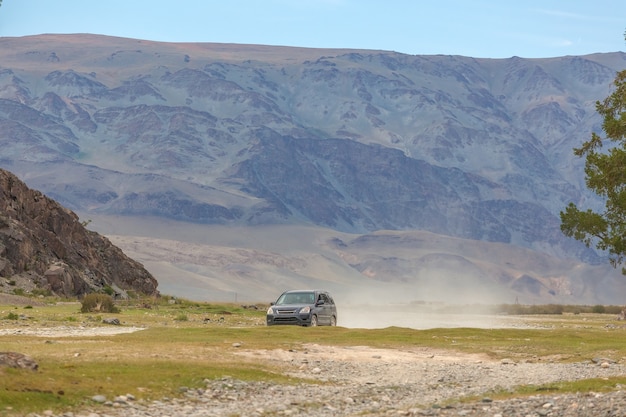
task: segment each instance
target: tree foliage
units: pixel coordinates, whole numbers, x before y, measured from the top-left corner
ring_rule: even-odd
[[[574,153],[578,156],[586,158],[585,165],[586,184],[588,188],[606,200],[604,211],[600,213],[589,210],[580,210],[574,203],[570,203],[560,214],[561,220],[561,230],[567,235],[583,242],[588,246],[595,245],[598,249],[608,252],[610,264],[616,267],[626,259],[626,70],[618,73],[614,81],[612,93],[603,101],[596,102],[596,110],[603,118],[602,128],[606,139],[593,132],[590,139],[579,148],[574,149]],[[622,273],[626,275],[626,268],[622,268]]]

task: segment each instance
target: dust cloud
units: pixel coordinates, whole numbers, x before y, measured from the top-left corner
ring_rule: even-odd
[[[484,281],[478,282],[470,277],[457,277],[453,280],[432,276],[428,279],[402,285],[385,283],[376,285],[363,286],[349,291],[340,290],[334,295],[338,310],[338,326],[352,328],[374,328],[401,327],[417,329],[467,327],[478,328],[504,328],[519,327],[521,323],[515,318],[495,314],[495,306],[503,304],[512,304],[516,300],[514,294],[497,291],[491,286],[486,286]]]
[[[411,305],[377,305],[349,305],[340,307],[339,312],[338,326],[349,328],[362,328],[369,329],[393,327],[401,327],[415,329],[450,328],[465,327],[470,328],[507,328],[520,327],[520,324],[516,318],[491,314],[471,312],[463,313],[446,313],[442,311],[435,311],[425,308],[417,308]],[[455,307],[446,305],[445,308],[453,311]]]

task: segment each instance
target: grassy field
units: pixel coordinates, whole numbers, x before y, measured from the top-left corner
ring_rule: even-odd
[[[510,358],[517,361],[579,362],[598,357],[608,358],[623,363],[626,359],[626,329],[614,314],[586,313],[569,313],[519,316],[521,321],[532,324],[531,328],[498,329],[455,328],[422,330],[394,327],[375,329],[328,328],[268,327],[264,325],[266,306],[260,305],[258,309],[226,304],[198,303],[164,297],[160,300],[137,300],[118,303],[120,312],[115,314],[80,313],[81,303],[33,300],[33,304],[0,305],[0,329],[15,329],[112,326],[101,323],[107,316],[119,319],[122,327],[140,327],[146,330],[111,336],[41,337],[25,334],[0,335],[0,350],[27,354],[40,365],[37,371],[0,367],[0,416],[22,415],[49,409],[58,412],[80,408],[98,393],[108,398],[131,393],[138,399],[150,400],[180,395],[180,387],[201,387],[204,380],[227,376],[244,380],[268,380],[287,384],[301,382],[283,375],[281,369],[234,354],[237,349],[297,349],[307,343],[341,346],[366,346],[395,349],[409,349],[413,347],[431,347],[455,352],[482,353],[495,359]],[[606,390],[619,384],[626,385],[625,377],[609,381],[582,381],[549,388],[563,391]]]

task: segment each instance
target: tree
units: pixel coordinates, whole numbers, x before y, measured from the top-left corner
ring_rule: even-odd
[[[606,136],[605,140],[595,133],[591,134],[591,139],[578,148],[573,149],[576,156],[586,157],[585,166],[586,183],[587,187],[606,200],[604,212],[600,213],[590,210],[580,211],[575,204],[571,202],[561,214],[561,229],[565,235],[584,242],[588,247],[594,244],[597,249],[608,252],[610,264],[615,268],[626,260],[626,69],[618,73],[613,83],[614,90],[605,100],[596,102],[596,110],[603,118],[602,128]],[[606,139],[612,141],[606,149],[602,149]],[[626,275],[626,268],[622,268],[622,273]]]

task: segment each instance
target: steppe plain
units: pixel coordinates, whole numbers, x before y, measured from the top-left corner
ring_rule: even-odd
[[[332,328],[264,327],[264,305],[209,304],[165,296],[159,300],[126,301],[118,314],[80,314],[80,303],[6,297],[0,304],[0,350],[26,353],[40,364],[37,371],[0,368],[2,387],[0,391],[0,415],[61,416],[306,416],[393,415],[558,416],[623,415],[626,374],[625,326],[614,314],[566,313],[557,315],[495,316],[465,312],[440,315],[441,320],[467,315],[465,322],[448,322],[446,327],[421,324],[415,329],[378,321],[369,328],[360,323]],[[117,317],[121,324],[117,327],[101,323],[106,317]],[[400,309],[374,305],[380,312]],[[345,306],[357,311],[364,306]]]

